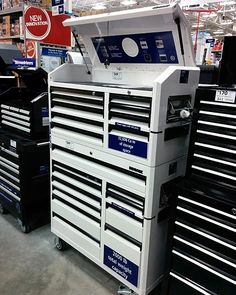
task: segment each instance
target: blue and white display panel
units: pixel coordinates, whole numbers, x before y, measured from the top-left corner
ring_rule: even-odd
[[[97,53],[101,63],[104,63],[108,61],[111,63],[143,63],[150,64],[155,63],[166,64],[164,63],[173,64],[178,64],[178,59],[177,55],[174,41],[173,36],[171,30],[166,32],[149,33],[126,35],[111,36],[101,37],[93,37],[92,41]]]
[[[118,274],[123,278],[132,284],[137,287],[138,283],[138,281],[139,267],[127,258],[121,255],[112,249],[105,245],[104,246],[104,264]]]

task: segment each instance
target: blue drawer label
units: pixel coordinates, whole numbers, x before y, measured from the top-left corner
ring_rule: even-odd
[[[108,247],[109,246],[104,245],[104,264],[114,271],[114,272],[118,274],[123,278],[132,284],[137,287],[138,282],[138,278],[139,268],[138,266],[117,252]]]
[[[139,131],[142,129],[138,126],[132,125],[131,125],[118,122],[116,122],[115,125],[120,127],[123,128],[131,129]]]
[[[129,154],[144,158],[147,158],[147,143],[140,141],[132,139],[126,137],[109,134],[109,148]]]

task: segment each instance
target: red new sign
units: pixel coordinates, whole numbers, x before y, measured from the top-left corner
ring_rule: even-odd
[[[24,16],[25,20],[26,36],[27,39],[37,40],[42,43],[60,45],[67,46],[71,46],[71,33],[70,28],[63,26],[63,21],[69,18],[69,16],[65,15],[52,16],[52,12],[40,8],[34,7],[27,7]]]

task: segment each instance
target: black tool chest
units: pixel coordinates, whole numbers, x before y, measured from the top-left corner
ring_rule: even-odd
[[[231,89],[211,88],[198,88],[195,106],[197,111],[194,117],[192,130],[188,164],[186,177],[177,184],[176,191],[177,198],[176,207],[175,226],[173,238],[172,261],[170,274],[169,295],[197,295],[201,294],[222,295],[236,295],[236,107],[235,90]],[[230,93],[225,92],[222,96],[218,90],[230,91]]]
[[[48,141],[34,141],[20,137],[6,131],[0,130],[0,208],[3,214],[8,211],[17,218],[23,232],[28,232],[32,229],[49,221],[49,196],[50,192],[49,173],[49,145]]]
[[[33,91],[29,91],[25,88],[12,88],[0,95],[1,124],[3,128],[11,131],[20,135],[34,139],[48,138],[49,130],[48,98],[48,94],[46,92],[42,93],[38,93]]]
[[[5,129],[24,137],[31,138],[35,140],[47,138],[49,137],[49,115],[48,110],[47,77],[47,73],[41,69],[33,70],[16,69],[16,71],[20,76],[22,87],[12,87],[0,94],[0,106],[1,126]]]

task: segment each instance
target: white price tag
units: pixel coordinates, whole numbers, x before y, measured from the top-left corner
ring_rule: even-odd
[[[10,140],[10,145],[14,148],[16,148],[16,141],[12,140]]]
[[[42,120],[42,125],[43,127],[48,126],[49,126],[49,117],[43,117]]]
[[[70,141],[65,141],[65,148],[72,150],[74,150],[74,143]]]
[[[120,72],[112,72],[112,79],[115,80],[122,80],[122,73]]]
[[[217,90],[216,93],[215,97],[215,101],[222,102],[231,103],[235,103],[235,93],[234,91],[224,90]]]

